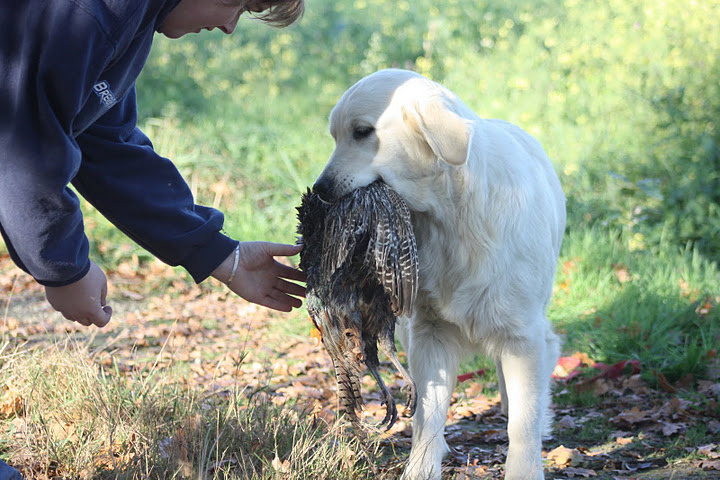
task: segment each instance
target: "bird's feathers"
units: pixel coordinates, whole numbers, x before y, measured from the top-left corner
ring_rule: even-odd
[[[331,278],[335,271],[351,259],[362,260],[364,267],[374,272],[378,281],[390,297],[393,311],[396,316],[409,315],[417,293],[418,277],[418,268],[417,249],[407,206],[398,194],[382,183],[378,182],[357,190],[329,206],[326,214],[321,273],[326,278]]]
[[[298,212],[298,232],[304,245],[299,267],[307,273],[307,307],[313,321],[321,333],[323,342],[335,365],[341,407],[356,421],[357,412],[362,404],[359,388],[363,361],[377,380],[388,409],[387,422],[391,425],[397,415],[394,402],[378,373],[378,344],[395,365],[402,367],[394,354],[394,329],[397,315],[411,315],[418,289],[418,264],[417,249],[407,206],[400,196],[382,182],[375,183],[356,190],[332,204],[322,201],[319,196],[309,191],[303,197]],[[401,373],[409,384],[410,411],[414,411],[414,384],[403,367]]]

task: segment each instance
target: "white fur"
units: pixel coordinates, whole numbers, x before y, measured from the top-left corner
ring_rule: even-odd
[[[417,74],[393,69],[373,73],[347,90],[330,115],[330,129],[337,145],[315,187],[331,200],[381,178],[407,201],[411,211],[420,257],[420,292],[413,317],[399,321],[398,335],[407,350],[411,373],[418,387],[418,404],[413,423],[413,445],[403,479],[440,479],[442,459],[448,449],[442,433],[461,358],[480,351],[496,359],[503,407],[508,414],[509,447],[505,479],[542,479],[541,440],[548,427],[550,376],[559,355],[559,342],[545,314],[565,225],[565,199],[557,176],[541,145],[523,130],[504,121],[481,119],[449,90]],[[375,131],[361,139],[352,135],[372,127]]]

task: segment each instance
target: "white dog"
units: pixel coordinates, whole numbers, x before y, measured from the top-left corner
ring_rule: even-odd
[[[449,90],[413,72],[391,69],[370,75],[349,88],[330,114],[330,130],[337,146],[313,188],[329,202],[380,178],[403,197],[410,208],[417,240],[420,264],[420,287],[414,316],[401,322],[398,334],[408,353],[410,371],[417,385],[418,402],[413,424],[412,448],[403,479],[440,479],[441,461],[448,449],[442,433],[461,357],[480,351],[496,359],[503,409],[508,415],[509,446],[505,479],[542,479],[541,441],[549,426],[550,376],[559,355],[559,341],[545,315],[565,226],[565,198],[556,174],[540,143],[518,127],[503,121],[482,119]]]

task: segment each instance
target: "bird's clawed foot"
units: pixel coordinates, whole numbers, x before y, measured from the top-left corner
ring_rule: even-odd
[[[406,394],[407,398],[406,403],[406,407],[403,413],[403,417],[412,417],[416,411],[417,401],[416,385],[412,378],[406,377],[406,383],[401,390]]]
[[[386,388],[383,392],[383,400],[382,404],[386,406],[386,414],[380,425],[386,425],[385,431],[390,430],[397,420],[398,414],[396,403],[393,397]]]

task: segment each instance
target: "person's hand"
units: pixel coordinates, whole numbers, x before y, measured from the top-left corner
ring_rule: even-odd
[[[83,278],[76,282],[62,287],[45,287],[46,297],[51,306],[63,315],[66,319],[74,321],[84,326],[95,325],[102,328],[109,322],[112,315],[112,308],[106,304],[107,282],[105,275],[95,263],[91,262],[90,270]]]
[[[281,244],[257,241],[258,242],[240,242],[238,266],[235,274],[228,287],[234,292],[243,298],[251,302],[280,311],[287,312],[302,305],[301,297],[305,297],[305,287],[288,280],[305,282],[307,276],[302,272],[275,260],[275,256],[292,256],[298,254],[303,246]],[[234,250],[230,255],[211,275],[225,284],[230,276],[235,258]]]

